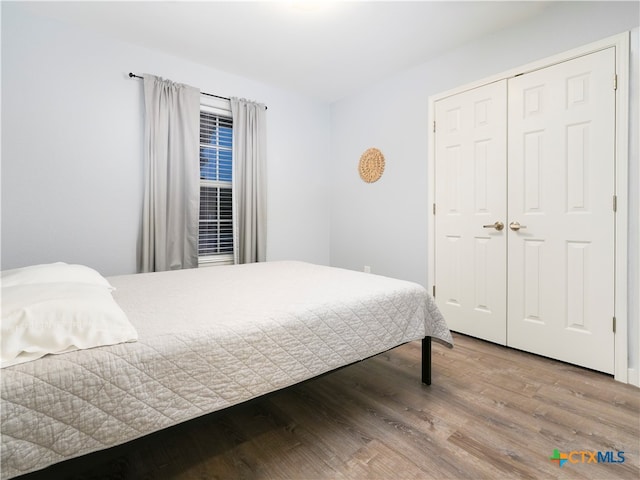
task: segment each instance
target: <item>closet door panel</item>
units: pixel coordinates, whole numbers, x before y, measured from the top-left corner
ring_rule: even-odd
[[[502,344],[506,342],[506,231],[494,228],[495,222],[506,222],[506,79],[462,93],[436,102],[435,165],[435,196],[436,200],[435,233],[435,272],[436,300],[451,329],[460,332]]]
[[[508,276],[509,280],[507,342],[510,346],[609,373],[614,371],[614,335],[612,329],[614,310],[614,241],[615,215],[613,209],[615,169],[615,92],[613,84],[615,69],[614,52],[612,48],[509,79],[508,190],[509,225],[516,221],[521,227],[508,228]]]

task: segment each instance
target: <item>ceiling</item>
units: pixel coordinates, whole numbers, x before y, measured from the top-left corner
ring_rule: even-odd
[[[325,1],[256,1],[162,2],[152,1],[130,2],[27,2],[22,5],[35,13],[70,22],[131,43],[158,50],[248,78],[330,102],[346,97],[364,86],[427,61],[449,50],[539,14],[553,2],[481,1],[353,1],[349,2]]]

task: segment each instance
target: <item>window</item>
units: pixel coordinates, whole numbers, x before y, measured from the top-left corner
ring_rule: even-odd
[[[205,105],[201,105],[200,120],[200,206],[198,247],[199,265],[214,264],[229,264],[233,262],[232,199],[233,195],[232,186],[232,122],[230,108],[227,104],[227,109]]]

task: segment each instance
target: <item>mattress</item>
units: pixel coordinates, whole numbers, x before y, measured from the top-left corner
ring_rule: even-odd
[[[54,463],[117,445],[196,417],[225,408],[299,382],[387,350],[404,343],[428,336],[452,346],[451,335],[433,300],[423,287],[414,283],[352,271],[297,262],[270,262],[254,264],[110,277],[114,297],[138,332],[139,341],[54,355],[2,369],[1,390],[2,479],[44,468]]]

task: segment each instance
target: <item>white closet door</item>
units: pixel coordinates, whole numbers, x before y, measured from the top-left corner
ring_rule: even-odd
[[[508,192],[509,223],[518,222],[521,230],[504,229],[508,234],[508,276],[509,282],[507,340],[509,346],[609,373],[614,372],[614,334],[612,330],[614,311],[614,232],[615,215],[613,210],[615,153],[615,93],[614,89],[615,55],[613,47],[517,77],[509,80]]]
[[[437,101],[435,107],[436,126],[435,139],[435,198],[436,204],[435,227],[435,269],[436,301],[452,330],[502,344],[506,342],[506,228],[499,228],[506,223],[506,79]]]

